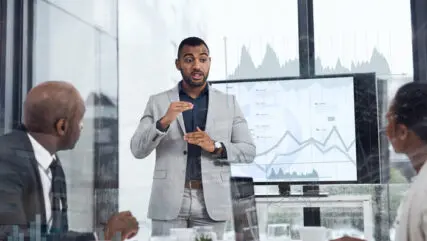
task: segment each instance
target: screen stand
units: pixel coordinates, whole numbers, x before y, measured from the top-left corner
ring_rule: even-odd
[[[305,207],[303,208],[304,226],[321,226],[320,208],[318,207]],[[319,190],[319,186],[317,185],[312,185],[308,186],[303,186],[303,196],[307,196],[311,197],[316,196],[321,196]]]
[[[296,197],[314,197],[318,198],[322,197],[326,197],[329,195],[326,193],[320,193],[318,185],[304,185],[303,188],[303,192],[301,193],[291,193],[291,185],[286,183],[279,183],[278,185],[280,197],[290,197],[288,198]],[[304,226],[321,226],[320,209],[319,207],[305,207],[304,209],[303,207],[304,221]]]
[[[278,186],[280,196],[291,196],[291,185],[290,185],[286,183],[279,183]]]
[[[329,193],[320,193],[319,191],[319,187],[316,185],[311,185],[303,186],[303,192],[296,193],[292,193],[291,190],[291,185],[286,183],[279,183],[278,185],[279,195],[283,197],[327,197]],[[264,195],[259,195],[262,196]]]

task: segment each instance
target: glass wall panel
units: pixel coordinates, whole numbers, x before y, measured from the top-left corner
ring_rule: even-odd
[[[39,0],[36,5],[35,37],[34,48],[34,85],[49,80],[60,80],[69,81],[77,87],[86,102],[87,111],[84,118],[84,127],[81,138],[74,150],[60,153],[60,158],[64,164],[67,177],[68,190],[70,227],[78,231],[89,231],[102,220],[106,221],[111,212],[117,209],[116,196],[117,174],[117,102],[118,78],[117,74],[118,64],[117,60],[116,13],[116,0],[94,1],[55,1]],[[107,170],[102,176],[98,174],[103,170]],[[99,214],[95,208],[102,210]]]
[[[349,1],[327,0],[314,2],[313,11],[314,16],[315,52],[316,59],[315,66],[316,74],[329,74],[375,72],[378,78],[379,94],[378,98],[380,105],[380,129],[385,129],[385,114],[396,91],[402,84],[413,81],[412,34],[410,1],[401,0],[395,1],[377,0],[373,1],[365,0]],[[383,181],[391,183],[389,188],[383,185],[377,186],[372,194],[374,198],[379,199],[375,206],[375,229],[384,238],[389,235],[390,222],[394,221],[400,199],[406,189],[408,180],[413,176],[414,172],[406,157],[396,155],[383,134],[381,140],[381,151],[385,177]],[[349,228],[361,229],[360,225],[353,223],[342,224]],[[364,186],[366,192],[373,187]],[[335,216],[340,215],[336,211]]]
[[[101,29],[111,35],[117,36],[117,0],[92,0],[88,1],[82,0],[45,0],[54,5],[60,10],[64,12],[72,15],[84,22],[88,23],[88,24]]]
[[[130,151],[130,140],[141,118],[149,96],[171,88],[182,79],[175,67],[178,46],[181,40],[190,36],[197,36],[203,38],[209,47],[212,59],[209,79],[213,80],[289,76],[299,76],[299,63],[297,1],[272,0],[268,4],[255,0],[222,0],[218,1],[172,0],[165,1],[143,0],[127,0],[119,2],[120,70],[119,110],[120,124],[120,163],[120,209],[131,209],[142,225],[138,240],[147,240],[151,229],[150,222],[147,218],[147,213],[154,168],[154,153],[143,160],[135,160]]]

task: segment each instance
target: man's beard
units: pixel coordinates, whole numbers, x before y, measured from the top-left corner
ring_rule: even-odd
[[[184,76],[184,75],[181,70],[181,74],[185,83],[191,87],[200,87],[204,85],[207,81],[207,80],[209,73],[208,73],[205,75],[204,76],[203,81],[198,82],[194,82],[191,77],[192,76]]]

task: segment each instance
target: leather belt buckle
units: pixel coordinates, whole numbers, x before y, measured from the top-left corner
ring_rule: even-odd
[[[202,189],[202,185],[201,181],[197,180],[189,180],[191,181],[186,181],[185,186],[186,188],[193,189]]]

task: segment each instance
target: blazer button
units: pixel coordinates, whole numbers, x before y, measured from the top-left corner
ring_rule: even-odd
[[[183,151],[183,154],[186,155],[187,155],[187,151]]]

